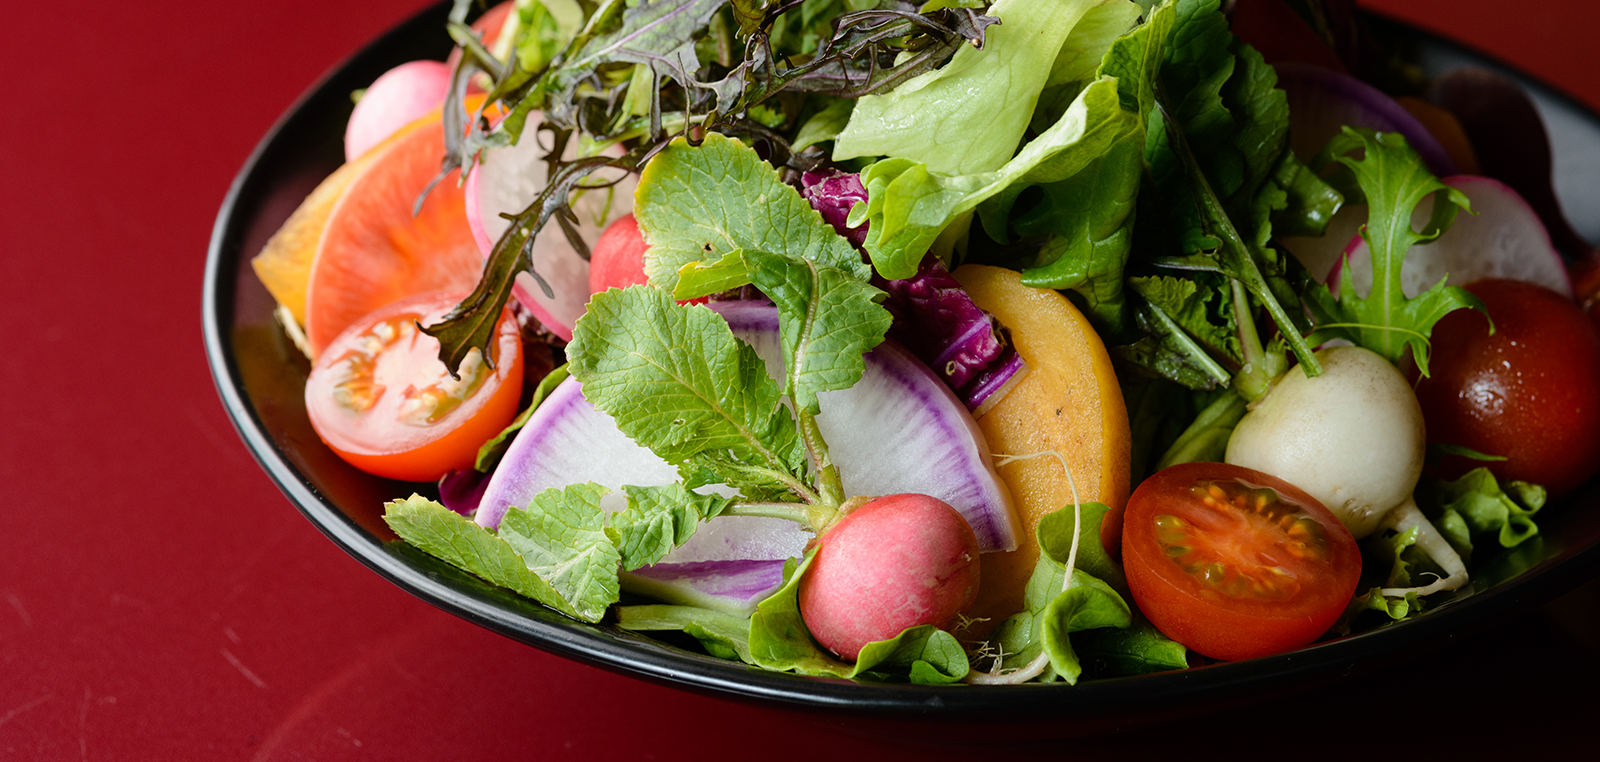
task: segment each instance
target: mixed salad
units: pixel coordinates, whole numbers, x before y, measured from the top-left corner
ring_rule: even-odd
[[[1584,312],[1600,287],[1589,249],[1539,193],[1549,167],[1502,170],[1508,142],[1542,142],[1542,131],[1503,129],[1534,111],[1515,84],[1476,69],[1425,82],[1380,50],[1342,0],[511,0],[466,23],[474,7],[458,0],[447,31],[459,45],[450,61],[406,63],[361,92],[347,135],[348,163],[319,187],[254,261],[286,329],[313,360],[305,406],[323,442],[359,469],[417,485],[385,507],[385,521],[406,543],[576,619],[671,635],[714,656],[801,674],[934,684],[1065,681],[1158,671],[1275,653],[1427,611],[1470,592],[1496,560],[1537,537],[1536,512],[1600,470],[1600,326]]]

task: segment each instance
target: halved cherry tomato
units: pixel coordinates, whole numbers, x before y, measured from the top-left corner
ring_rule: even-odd
[[[438,340],[419,331],[416,325],[435,322],[464,298],[461,293],[435,292],[400,300],[365,316],[333,340],[321,354],[306,383],[305,398],[310,421],[323,441],[346,461],[369,473],[409,481],[433,481],[451,470],[471,467],[480,445],[501,431],[516,415],[524,367],[517,322],[508,309],[503,312],[489,346],[492,369],[475,349],[460,366],[460,380],[452,378],[438,358]]]
[[[1349,604],[1360,574],[1361,557],[1355,540],[1334,515],[1305,492],[1276,477],[1239,466],[1208,462],[1182,464],[1159,472],[1142,483],[1129,499],[1124,520],[1123,555],[1129,585],[1141,612],[1166,635],[1205,656],[1233,661],[1272,654],[1306,645],[1326,631]]]

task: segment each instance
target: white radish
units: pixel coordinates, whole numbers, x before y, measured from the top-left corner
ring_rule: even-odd
[[[1416,526],[1419,546],[1450,575],[1414,592],[1425,594],[1458,587],[1467,581],[1465,565],[1411,500],[1424,463],[1426,440],[1422,413],[1414,393],[1402,374],[1389,361],[1366,349],[1351,346],[1327,348],[1316,352],[1324,373],[1310,379],[1299,366],[1287,372],[1246,414],[1230,436],[1225,461],[1271,474],[1300,487],[1334,513],[1357,540],[1381,528],[1403,531]],[[1395,589],[1384,593],[1398,596],[1414,589]]]
[[[503,216],[523,212],[546,186],[548,146],[540,145],[539,114],[530,115],[518,144],[486,151],[463,185],[468,224],[486,258],[511,223]],[[589,261],[571,246],[558,222],[553,218],[536,237],[531,254],[533,267],[552,289],[548,297],[529,273],[518,274],[512,293],[550,331],[570,341],[573,324],[583,313],[589,297]],[[592,246],[608,223],[632,211],[636,175],[604,169],[591,176],[593,185],[618,179],[614,186],[580,191],[570,205],[578,220],[577,231],[586,243]],[[565,158],[575,158],[575,144],[570,144]]]
[[[1574,291],[1564,263],[1535,212],[1513,189],[1492,178],[1464,175],[1443,178],[1445,184],[1463,191],[1469,197],[1476,215],[1460,213],[1448,231],[1433,242],[1412,246],[1406,253],[1401,270],[1402,292],[1412,298],[1444,279],[1450,285],[1461,285],[1488,278],[1521,280],[1539,284],[1571,297]],[[1372,281],[1371,257],[1365,241],[1358,235],[1349,240],[1345,250],[1345,264],[1336,264],[1327,281],[1336,294],[1343,277],[1349,277],[1356,294],[1364,297],[1370,292]],[[1421,230],[1432,213],[1432,203],[1419,204],[1412,215],[1412,229]]]

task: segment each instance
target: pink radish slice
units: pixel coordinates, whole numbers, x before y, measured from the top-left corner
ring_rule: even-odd
[[[451,72],[447,65],[438,61],[420,60],[402,64],[384,73],[368,87],[356,105],[347,124],[344,141],[346,161],[353,161],[399,129],[439,107],[443,102],[449,87]]]
[[[1398,132],[1416,150],[1433,173],[1440,176],[1453,174],[1458,171],[1453,160],[1428,130],[1389,96],[1355,78],[1308,64],[1286,62],[1275,65],[1279,87],[1286,91],[1291,117],[1291,144],[1298,159],[1308,163],[1325,144],[1345,126],[1361,127],[1383,132]]]
[[[511,222],[500,215],[522,213],[546,185],[546,147],[540,145],[538,113],[530,116],[518,144],[486,151],[479,165],[471,172],[464,186],[465,204],[469,226],[485,257],[489,256],[496,241],[505,233]],[[550,286],[553,294],[546,296],[530,273],[518,274],[512,293],[547,328],[565,340],[570,340],[572,327],[588,302],[588,261],[571,246],[558,223],[553,219],[536,237],[531,256],[534,268]],[[571,206],[579,219],[578,231],[591,247],[608,223],[631,211],[636,179],[630,174],[610,189],[585,190]],[[591,176],[597,181],[613,179],[620,173],[603,171]]]
[[[1401,271],[1402,292],[1411,298],[1446,278],[1449,285],[1461,285],[1487,278],[1507,278],[1540,284],[1572,298],[1573,289],[1564,264],[1534,210],[1510,187],[1492,178],[1460,175],[1444,178],[1443,182],[1466,193],[1478,215],[1458,214],[1451,228],[1435,242],[1414,246],[1406,254]],[[1357,294],[1364,297],[1371,292],[1373,274],[1370,253],[1365,241],[1357,234],[1346,247],[1348,265],[1337,265],[1327,281],[1337,295],[1341,278],[1348,273]],[[1427,222],[1433,206],[1426,202],[1418,206],[1412,217],[1413,229],[1420,230]]]
[[[971,524],[983,551],[1014,549],[1020,534],[1007,490],[993,468],[984,438],[962,404],[928,369],[895,344],[884,344],[866,356],[866,373],[854,388],[822,394],[818,424],[839,469],[845,490],[849,495],[877,495],[914,492],[932,495],[954,506]],[[568,379],[553,392],[514,440],[489,484],[475,517],[480,526],[496,527],[509,506],[524,506],[541,490],[590,480],[618,491],[622,485],[653,486],[678,481],[677,470],[621,434],[609,416],[595,410],[583,397],[576,379]],[[669,554],[664,562],[787,558],[799,555],[812,534],[791,521],[753,517],[722,517],[707,523],[688,543]],[[766,362],[774,379],[783,372],[776,308],[757,302],[719,302],[712,305]],[[603,505],[615,511],[624,498],[614,491]]]

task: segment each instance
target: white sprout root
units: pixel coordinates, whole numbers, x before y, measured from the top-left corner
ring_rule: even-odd
[[[994,662],[988,672],[971,671],[963,681],[976,685],[1012,685],[1025,683],[1041,675],[1050,662],[1048,652],[1041,647],[1040,653],[1026,665],[1015,670],[1005,671],[1003,665],[1006,654],[1002,646],[991,650],[987,642],[978,650],[979,656],[992,656]],[[1023,455],[1013,455],[993,453],[996,468],[1015,461],[1031,459],[1048,455],[1056,457],[1065,472],[1072,497],[1074,512],[1074,525],[1071,546],[1065,568],[1061,593],[1070,587],[1081,537],[1081,505],[1070,468],[1062,455],[1058,451],[1050,450]]]
[[[1468,574],[1464,563],[1457,553],[1420,510],[1412,498],[1407,498],[1404,502],[1387,512],[1383,527],[1399,532],[1417,529],[1416,545],[1448,574],[1425,586],[1405,588],[1383,588],[1380,593],[1389,597],[1401,597],[1413,592],[1423,596],[1442,591],[1459,589],[1468,581]]]

